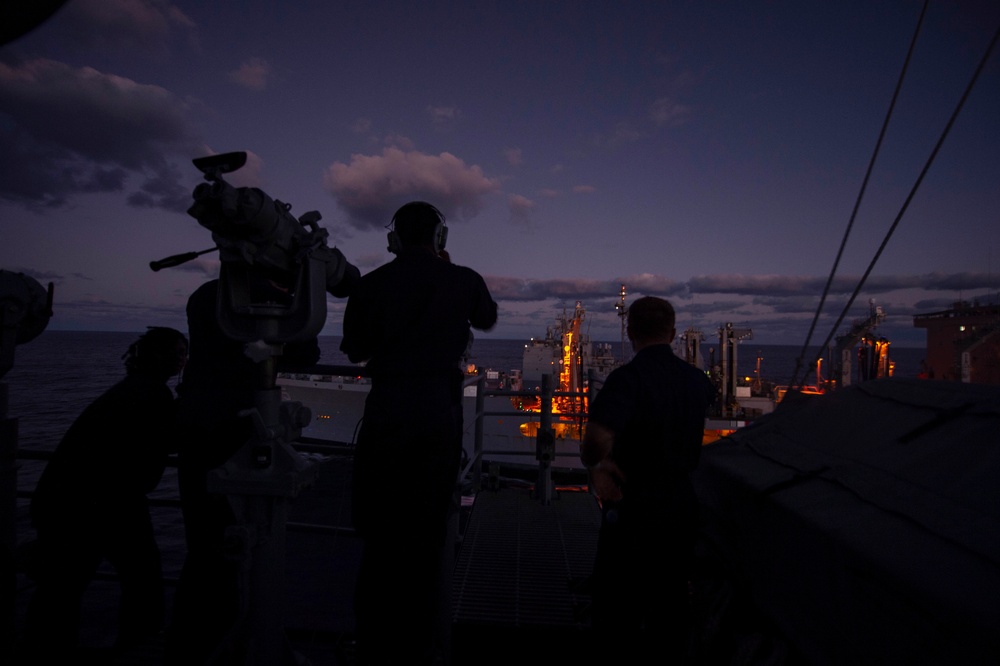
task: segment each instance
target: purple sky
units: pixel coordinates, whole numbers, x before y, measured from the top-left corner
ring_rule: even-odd
[[[841,243],[923,8],[922,0],[815,2],[386,2],[209,2],[152,0],[70,0],[48,22],[0,48],[0,267],[56,284],[52,329],[141,330],[147,325],[183,326],[186,295],[219,268],[214,253],[179,268],[152,273],[149,260],[211,246],[210,234],[184,212],[201,177],[189,160],[215,152],[249,151],[248,165],[229,179],[236,185],[257,185],[299,214],[318,209],[334,243],[365,272],[388,260],[384,228],[396,207],[412,198],[432,201],[448,215],[451,258],[484,274],[502,310],[493,338],[540,336],[562,310],[583,301],[594,340],[618,340],[620,329],[614,306],[623,283],[630,299],[647,294],[668,297],[678,309],[678,328],[699,327],[710,340],[727,321],[751,329],[759,344],[803,344]],[[912,326],[913,314],[941,310],[957,299],[995,301],[1000,279],[1000,52],[994,52],[839,332],[868,313],[871,298],[888,316],[880,331],[901,346],[923,346],[925,332]],[[896,107],[812,343],[823,342],[895,220],[1000,24],[1000,3],[931,1]],[[330,298],[326,334],[339,334],[344,301]]]

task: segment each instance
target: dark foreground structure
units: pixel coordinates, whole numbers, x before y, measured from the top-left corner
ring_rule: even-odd
[[[453,527],[456,538],[453,584],[452,666],[504,664],[550,664],[560,659],[582,660],[587,651],[588,603],[585,582],[593,565],[600,515],[595,497],[575,486],[558,487],[547,504],[540,501],[529,482],[509,479],[466,499]],[[362,546],[349,525],[353,453],[348,447],[323,447],[316,480],[291,505],[288,524],[283,623],[294,650],[313,666],[348,666],[355,664],[353,594]],[[163,664],[163,641],[153,641],[120,654],[112,650],[119,590],[110,567],[87,590],[79,663],[150,666]],[[172,470],[168,470],[154,507],[168,583],[175,583],[183,558],[183,528]],[[17,574],[18,625],[23,619],[24,607],[34,586],[24,573]],[[385,488],[399,502],[407,501],[406,488]],[[19,529],[24,539],[30,535],[24,515]]]
[[[734,664],[779,666],[901,663],[978,665],[1000,663],[1000,484],[1000,388],[944,381],[885,379],[868,382],[820,396],[791,396],[750,426],[705,447],[694,480],[703,516],[698,575],[692,586],[699,632],[694,650],[696,665]],[[484,490],[467,498],[454,526],[458,537],[453,578],[453,666],[582,662],[588,659],[589,603],[586,584],[593,562],[601,513],[592,494],[559,486],[549,502],[539,500],[530,483],[491,477]],[[353,455],[348,447],[323,448],[315,482],[293,501],[288,522],[284,627],[295,649],[315,666],[354,664],[352,596],[361,547],[349,526]],[[118,581],[109,578],[92,583],[85,600],[87,625],[80,663],[162,664],[162,644],[153,643],[126,654],[112,654]],[[155,502],[166,576],[175,578],[183,552],[183,528],[170,469]],[[33,584],[19,573],[17,594],[20,617]],[[385,489],[406,502],[406,488]]]
[[[704,509],[703,573],[698,588],[703,613],[710,617],[702,645],[715,663],[738,650],[756,655],[744,663],[866,664],[1000,664],[1000,496],[1000,387],[953,382],[887,379],[869,382],[818,397],[802,396],[782,402],[775,412],[705,449],[694,480]]]

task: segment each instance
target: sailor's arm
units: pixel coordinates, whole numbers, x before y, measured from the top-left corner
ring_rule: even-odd
[[[484,280],[480,275],[474,274],[477,282],[476,288],[477,293],[474,299],[473,311],[470,316],[470,323],[474,328],[487,331],[493,328],[497,321],[498,317],[498,304],[494,301]]]
[[[365,327],[368,320],[366,313],[366,306],[362,298],[356,295],[349,298],[345,310],[343,322],[343,336],[339,349],[346,354],[352,363],[356,363],[369,360],[372,354],[371,343],[375,338]]]
[[[611,429],[591,420],[587,425],[581,447],[581,460],[588,469],[594,491],[602,501],[619,501],[622,497],[620,486],[624,479],[622,472],[610,456],[614,442],[614,433]]]

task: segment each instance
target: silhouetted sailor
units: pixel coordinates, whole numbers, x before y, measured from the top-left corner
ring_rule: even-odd
[[[148,506],[147,494],[157,487],[165,468],[169,451],[176,445],[174,396],[166,381],[180,372],[186,363],[188,344],[184,335],[175,329],[155,327],[150,329],[129,347],[124,357],[127,376],[90,404],[74,422],[57,447],[40,478],[29,511],[39,539],[31,573],[38,586],[28,608],[21,653],[22,662],[77,663],[73,661],[51,661],[71,655],[78,642],[82,597],[102,560],[106,558],[117,571],[122,589],[117,644],[123,646],[151,637],[161,630],[165,612],[161,561]]]
[[[653,654],[658,663],[684,663],[690,619],[688,583],[694,553],[698,505],[690,477],[699,459],[707,409],[715,400],[715,388],[704,373],[674,354],[671,345],[675,335],[675,312],[667,300],[645,296],[632,303],[627,312],[627,334],[635,350],[634,359],[611,373],[589,407],[589,419],[581,449],[581,459],[590,471],[592,484],[601,501],[603,514],[592,581],[593,615],[592,624],[599,663],[644,663]]]
[[[397,255],[394,260],[363,276],[347,302],[341,348],[353,362],[366,361],[372,380],[355,454],[352,505],[354,526],[364,542],[355,601],[359,659],[361,664],[430,664],[436,649],[447,655],[447,636],[437,632],[449,624],[443,567],[449,511],[453,501],[461,458],[463,424],[461,359],[470,339],[470,328],[491,329],[497,320],[497,308],[482,277],[471,269],[452,264],[444,248],[447,231],[443,214],[426,202],[410,202],[395,212],[388,248]]]

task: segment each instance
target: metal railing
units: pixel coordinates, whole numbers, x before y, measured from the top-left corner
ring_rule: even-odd
[[[459,473],[458,483],[470,478],[474,493],[482,489],[482,480],[485,457],[525,456],[523,451],[484,449],[484,421],[489,416],[512,417],[538,416],[539,422],[538,430],[541,442],[536,441],[535,454],[539,464],[539,484],[546,488],[546,493],[551,493],[551,464],[555,458],[572,456],[577,457],[577,453],[564,454],[554,450],[553,423],[554,419],[553,404],[556,398],[586,398],[588,404],[603,382],[599,375],[592,369],[588,371],[588,387],[586,391],[556,391],[552,375],[543,375],[540,387],[536,390],[525,390],[487,389],[486,384],[486,375],[481,369],[478,374],[465,377],[462,387],[463,393],[470,387],[475,387],[475,404],[472,423],[473,435],[472,451]],[[284,374],[326,378],[339,377],[365,379],[370,377],[366,368],[362,366],[320,364]],[[541,404],[538,412],[528,412],[511,408],[507,410],[486,410],[486,401],[488,397],[514,398],[519,397],[537,398]],[[575,414],[581,431],[586,422],[586,413],[582,410]]]
[[[474,493],[481,491],[485,460],[483,456],[524,456],[524,451],[484,450],[484,420],[489,416],[512,417],[524,417],[529,414],[539,417],[539,425],[536,446],[536,458],[538,462],[538,496],[545,503],[551,498],[552,488],[551,462],[562,454],[554,451],[553,414],[552,406],[555,398],[583,398],[592,399],[603,381],[591,369],[588,381],[588,389],[584,392],[567,392],[555,391],[551,375],[543,375],[539,390],[523,390],[486,389],[486,374],[481,371],[476,375],[466,377],[462,386],[463,391],[474,386],[476,390],[475,407],[473,418],[473,441],[472,452],[464,462],[457,480],[459,484],[469,480]],[[283,374],[303,376],[369,378],[366,367],[339,365],[317,365],[298,369]],[[539,398],[540,408],[538,412],[526,412],[522,410],[486,410],[487,397],[518,397]],[[354,447],[334,442],[326,443],[321,440],[308,439],[292,443],[297,451],[323,455],[351,453]],[[288,529],[315,532],[352,533],[354,528],[289,522]],[[37,449],[16,449],[17,460],[48,461],[52,452]],[[150,498],[151,506],[180,508],[180,498]],[[16,498],[31,499],[34,490],[24,489],[17,485]],[[581,411],[575,415],[582,429],[586,422],[586,414]],[[176,467],[176,455],[168,457],[168,467]]]

